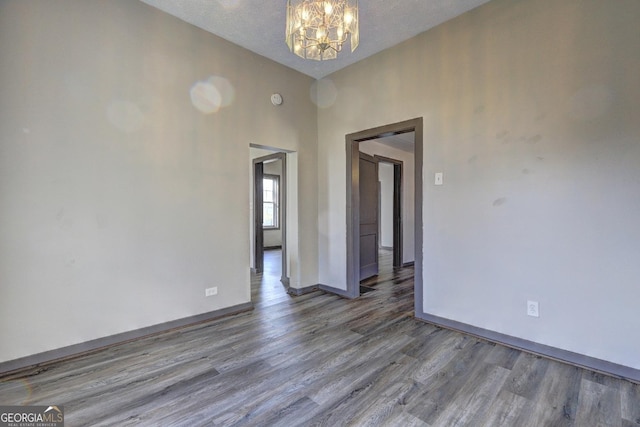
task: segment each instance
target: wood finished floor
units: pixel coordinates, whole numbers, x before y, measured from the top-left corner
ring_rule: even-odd
[[[64,404],[67,426],[191,426],[210,425],[237,426],[354,425],[425,426],[640,426],[640,386],[480,340],[413,320],[413,268],[382,271],[378,278],[365,283],[377,289],[351,301],[318,291],[299,297],[288,296],[279,282],[278,253],[266,252],[266,273],[255,278],[251,288],[256,310],[125,344],[96,353],[0,379],[0,405],[36,404]],[[390,264],[390,255],[385,253],[382,262]]]

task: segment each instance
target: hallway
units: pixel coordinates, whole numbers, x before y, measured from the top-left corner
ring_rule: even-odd
[[[251,272],[251,300],[256,307],[263,306],[267,303],[272,303],[289,298],[284,286],[281,282],[281,259],[282,251],[278,249],[264,250],[264,260],[263,273],[257,274]]]

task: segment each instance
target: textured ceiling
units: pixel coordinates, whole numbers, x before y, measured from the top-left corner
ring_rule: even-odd
[[[320,78],[410,38],[452,18],[489,1],[490,0],[359,0],[360,28],[360,45],[352,54],[348,49],[340,54],[336,60],[322,61],[305,60],[291,53],[286,45],[284,36],[286,0],[140,0],[150,5],[256,53],[315,78]]]

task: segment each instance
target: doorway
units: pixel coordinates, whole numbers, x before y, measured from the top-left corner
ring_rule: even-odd
[[[359,143],[366,141],[381,138],[387,136],[414,132],[415,155],[414,160],[414,170],[415,184],[414,188],[415,212],[415,243],[414,247],[415,255],[415,274],[414,281],[415,309],[417,313],[421,307],[423,298],[422,283],[423,237],[422,233],[423,187],[422,179],[423,149],[423,118],[418,118],[366,130],[346,135],[346,149],[347,185],[346,189],[347,236],[347,272],[345,297],[356,298],[360,296],[360,188],[359,184],[360,166]]]
[[[277,244],[281,249],[280,257],[281,273],[281,281],[287,288],[290,282],[287,273],[287,188],[286,184],[287,180],[286,153],[279,152],[253,159],[253,241],[254,273],[259,274],[264,272],[265,231],[278,230],[279,235]],[[279,162],[278,173],[266,173],[268,166],[276,163]],[[265,188],[266,184],[270,188]]]
[[[390,215],[386,212],[390,209],[385,209],[383,197],[384,188],[381,188],[380,207],[380,218],[381,230],[380,235],[381,243],[381,247],[385,247],[387,242],[387,233],[384,232],[388,222],[391,224],[391,232],[392,264],[394,268],[399,268],[403,267],[403,207],[402,209],[403,198],[402,194],[403,188],[402,182],[403,176],[403,162],[395,159],[379,155],[373,155],[379,164],[379,170],[383,171],[383,167],[388,165],[391,169],[392,178],[390,183],[392,188],[391,195],[391,210]],[[384,186],[381,179],[381,185]],[[391,217],[389,222],[389,216]]]

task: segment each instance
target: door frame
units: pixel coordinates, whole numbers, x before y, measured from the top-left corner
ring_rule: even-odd
[[[264,175],[264,162],[281,160],[282,164],[282,174],[280,180],[279,192],[280,200],[279,212],[280,218],[280,227],[282,235],[282,254],[281,281],[285,286],[289,287],[289,278],[287,274],[287,248],[286,241],[287,219],[286,215],[287,207],[287,190],[286,153],[282,152],[278,152],[270,155],[260,157],[253,159],[253,166],[254,192],[253,196],[254,213],[253,217],[254,231],[254,273],[262,273],[264,266],[264,231],[262,225],[262,209],[258,207],[262,206],[262,182],[257,178]]]
[[[347,173],[346,196],[347,253],[346,266],[346,292],[340,294],[350,298],[356,298],[360,296],[359,275],[359,258],[360,254],[359,241],[359,203],[360,199],[359,190],[359,143],[365,141],[403,133],[414,132],[415,153],[414,158],[415,192],[414,196],[415,204],[415,249],[414,300],[414,308],[416,313],[421,313],[423,297],[422,276],[423,254],[423,169],[423,118],[419,117],[405,121],[386,125],[345,135],[346,149],[346,169]]]
[[[393,219],[392,231],[393,237],[393,267],[398,268],[403,267],[403,209],[402,205],[403,201],[403,187],[402,183],[403,175],[403,162],[399,160],[379,155],[373,155],[380,163],[387,163],[393,165]]]

